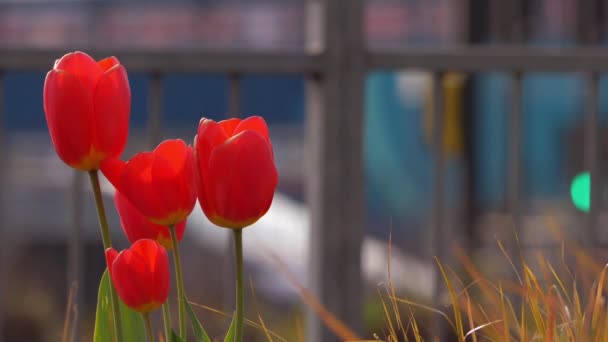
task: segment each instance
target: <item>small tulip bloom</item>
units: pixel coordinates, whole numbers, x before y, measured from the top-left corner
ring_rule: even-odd
[[[199,202],[208,219],[216,225],[227,228],[238,229],[251,225],[266,213],[271,205],[278,180],[278,176],[274,161],[272,147],[269,137],[267,126],[263,118],[255,116],[244,120],[234,119],[217,122],[204,118],[200,121],[197,135],[194,140],[197,187]]]
[[[106,159],[101,166],[101,170],[114,187],[120,192],[149,220],[154,223],[165,226],[174,225],[187,219],[193,209],[196,202],[196,192],[192,149],[182,140],[165,140],[153,152],[142,152],[137,154],[130,160],[126,162],[116,159]]]
[[[124,195],[117,190],[114,199],[115,205],[119,215],[122,228],[130,242],[134,244],[137,240],[144,239],[152,239],[158,242],[168,250],[172,250],[172,245],[169,228],[166,226],[156,224],[147,219],[138,209],[134,207]],[[186,221],[178,222],[175,227],[178,241],[181,241],[185,231]]]
[[[52,141],[58,155],[66,164],[74,168],[85,171],[97,170],[104,158],[118,158],[124,150],[127,141],[131,96],[126,70],[115,57],[110,57],[97,62],[82,51],[67,54],[55,62],[53,69],[47,73],[43,94],[46,119]]]
[[[106,259],[111,280],[119,296],[126,305],[137,312],[148,313],[157,309],[167,300],[170,287],[170,275],[168,255],[165,249],[156,241],[148,239],[143,239],[135,242],[131,247],[119,253],[114,248],[109,248],[106,252]]]

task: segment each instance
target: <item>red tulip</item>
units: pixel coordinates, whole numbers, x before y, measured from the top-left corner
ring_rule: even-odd
[[[119,253],[113,248],[106,249],[106,259],[111,279],[119,296],[126,305],[136,311],[146,313],[153,311],[165,303],[169,293],[170,283],[169,262],[166,250],[156,241],[148,239],[143,239],[135,242],[131,247]]]
[[[44,109],[51,138],[59,157],[71,167],[84,171],[97,170],[103,159],[119,157],[126,145],[128,131],[131,95],[126,70],[114,56],[97,62],[84,52],[73,52],[65,55],[55,62],[53,69],[46,76],[44,87]]]
[[[194,140],[197,185],[199,202],[204,212],[211,222],[222,227],[237,229],[245,227],[254,223],[267,212],[271,204],[278,181],[278,174],[274,163],[272,147],[269,137],[267,126],[263,118],[255,116],[244,120],[234,119],[218,122],[204,118],[200,121],[197,135]]]
[[[127,162],[116,159],[107,159],[102,162],[101,169],[104,174],[115,187],[117,191],[121,192],[146,218],[154,223],[165,226],[174,225],[185,220],[193,209],[196,202],[196,192],[192,149],[182,140],[165,140],[153,152],[140,152]]]
[[[118,191],[116,191],[114,199],[116,207],[120,217],[121,226],[127,237],[130,242],[134,244],[137,240],[144,239],[149,239],[156,240],[168,250],[172,250],[172,243],[168,227],[156,224],[148,220],[138,209],[134,207],[124,195]],[[185,230],[186,220],[176,224],[176,232],[178,241],[181,241]]]

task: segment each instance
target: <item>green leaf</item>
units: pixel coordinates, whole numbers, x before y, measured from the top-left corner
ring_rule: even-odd
[[[94,342],[114,342],[114,325],[110,294],[110,281],[107,268],[101,279],[99,289],[94,334]],[[130,309],[119,299],[121,313],[123,334],[123,341],[146,341],[146,331],[144,323],[139,313]]]
[[[210,338],[206,332],[203,328],[201,323],[197,318],[188,300],[185,300],[187,313],[191,322],[192,326],[197,342],[212,342]]]
[[[186,342],[181,337],[172,330],[171,333],[171,342]]]
[[[233,319],[232,320],[228,331],[224,340],[224,342],[232,342],[234,341],[235,327],[235,319],[236,315],[233,315]]]

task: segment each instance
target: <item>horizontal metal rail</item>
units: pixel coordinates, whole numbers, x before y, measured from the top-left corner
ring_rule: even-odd
[[[98,58],[114,55],[131,71],[136,71],[156,73],[190,73],[194,72],[231,74],[238,73],[254,73],[277,74],[292,73],[315,74],[321,72],[324,64],[321,54],[308,54],[298,51],[269,52],[250,50],[226,50],[222,51],[214,50],[198,50],[156,51],[152,50],[148,51],[140,50],[136,51],[114,50],[110,49],[102,50],[87,49],[83,48],[88,53]],[[67,51],[55,49],[24,49],[20,50],[0,49],[0,70],[46,70],[52,68],[52,61],[62,56]]]
[[[437,48],[395,49],[369,52],[367,66],[372,69],[389,69],[414,68],[449,71],[463,71],[472,72],[501,70],[510,71],[514,70],[539,72],[544,71],[608,71],[608,49],[596,48],[539,48],[516,46],[485,47],[465,46],[461,47]]]
[[[608,48],[540,48],[516,46],[470,47],[431,48],[398,48],[364,52],[364,64],[367,70],[382,69],[400,69],[413,68],[439,71],[446,70],[471,72],[494,71],[512,71],[535,72],[546,71],[561,72],[590,71],[608,71]],[[110,49],[96,50],[86,49],[88,53],[98,57],[115,55],[132,71],[167,73],[195,72],[216,73],[259,73],[282,74],[286,73],[307,74],[322,74],[325,63],[324,53],[311,53],[301,50],[269,51],[257,50],[178,50],[169,52],[150,50],[114,50]],[[63,55],[67,51],[56,49],[0,49],[0,70],[47,70],[50,66],[49,62]]]

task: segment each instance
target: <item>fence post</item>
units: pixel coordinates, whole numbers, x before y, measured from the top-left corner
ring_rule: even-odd
[[[598,87],[599,77],[597,72],[592,72],[585,75],[585,89],[586,93],[585,102],[585,110],[584,147],[584,163],[585,167],[589,173],[591,185],[590,190],[590,207],[586,219],[586,225],[581,234],[581,241],[585,247],[593,247],[593,243],[598,237],[597,224],[598,226],[598,213],[601,207],[601,191],[603,182],[601,180],[599,158],[600,146],[598,136],[599,138]]]
[[[160,142],[161,137],[162,115],[162,76],[160,72],[153,72],[151,76],[149,94],[149,103],[147,123],[147,134],[150,148],[155,148]]]
[[[431,228],[431,249],[432,253],[430,262],[433,267],[435,280],[432,299],[434,308],[442,308],[442,298],[445,291],[445,282],[434,258],[442,264],[448,263],[446,259],[449,239],[444,220],[445,218],[445,190],[444,186],[445,180],[444,120],[444,73],[441,71],[435,71],[432,76],[433,98],[433,184]],[[436,338],[443,340],[447,337],[444,322],[438,318],[432,321],[429,340]]]
[[[78,314],[83,312],[84,284],[84,276],[83,272],[86,262],[84,259],[85,241],[82,237],[82,233],[84,224],[83,185],[84,173],[78,170],[73,170],[72,195],[72,228],[68,243],[67,282],[67,290],[68,296],[72,296],[71,307],[66,309],[70,312],[69,326],[74,330],[74,341],[80,341],[80,325],[81,319],[79,319]],[[70,302],[68,297],[68,303]]]
[[[309,286],[325,307],[349,327],[357,331],[360,325],[362,291],[361,272],[361,252],[363,224],[363,208],[362,133],[365,68],[363,57],[362,0],[308,0],[308,47],[315,52],[323,51],[325,64],[320,75],[311,76],[307,85],[307,150],[310,154],[308,166],[307,198],[311,214],[311,230],[309,252]],[[306,341],[338,341],[337,337],[325,327],[319,316],[310,310],[307,317]]]

